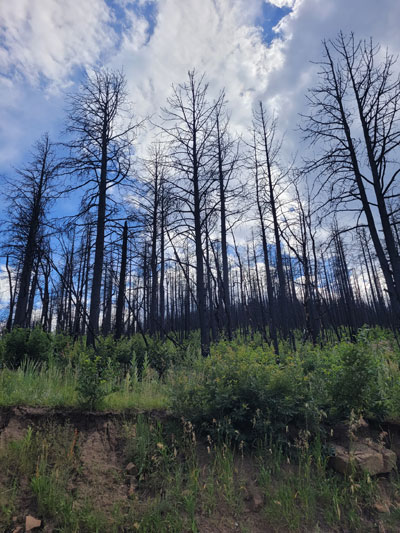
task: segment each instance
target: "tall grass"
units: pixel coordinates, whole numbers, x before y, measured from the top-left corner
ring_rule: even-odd
[[[372,532],[377,530],[375,504],[380,501],[379,482],[366,474],[361,476],[354,472],[344,477],[327,468],[327,458],[318,439],[311,440],[305,432],[290,452],[268,440],[258,442],[251,454],[243,454],[240,449],[233,449],[230,442],[215,443],[208,439],[207,448],[197,440],[194,426],[186,420],[181,424],[175,419],[160,420],[148,414],[141,414],[134,419],[126,418],[118,428],[121,446],[117,461],[110,469],[103,469],[96,459],[82,453],[86,435],[84,429],[78,437],[73,425],[50,424],[39,428],[29,428],[21,440],[6,443],[0,450],[0,531],[8,531],[15,527],[13,517],[24,519],[27,496],[33,512],[56,530],[65,533],[110,533],[124,531],[143,533],[181,533],[219,530],[222,522],[227,531],[251,532],[256,522],[257,530],[300,533],[321,531]],[[388,533],[398,531],[399,512],[396,504],[400,489],[399,477],[394,475],[390,477],[393,503],[390,515],[380,518]]]
[[[79,407],[79,400],[77,389],[78,379],[78,370],[71,367],[61,368],[55,364],[49,365],[26,360],[17,370],[5,368],[0,371],[0,406],[12,406],[17,405],[55,407]],[[167,404],[166,386],[155,376],[151,375],[140,380],[131,380],[126,377],[122,380],[116,379],[108,384],[108,392],[102,404],[102,409],[117,409],[136,408],[148,410],[165,408]]]
[[[51,407],[62,406],[69,407],[77,405],[77,394],[76,389],[77,377],[77,373],[70,368],[62,369],[54,365],[48,365],[27,360],[25,360],[18,369],[14,370],[6,368],[0,371],[0,406],[22,405],[37,406],[47,406]]]

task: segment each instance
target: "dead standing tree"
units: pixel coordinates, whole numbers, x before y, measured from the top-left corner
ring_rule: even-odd
[[[286,275],[284,266],[280,222],[284,205],[284,199],[289,185],[288,174],[288,169],[283,169],[281,158],[282,139],[278,138],[278,125],[276,117],[269,118],[261,101],[253,112],[254,149],[257,153],[259,178],[257,183],[258,193],[257,201],[265,204],[263,215],[265,219],[262,224],[273,233],[273,241],[276,271],[277,273],[276,308],[279,326],[284,338],[288,338],[288,318],[287,314],[288,294]]]
[[[17,176],[10,184],[8,195],[10,219],[7,224],[10,237],[7,247],[10,255],[15,265],[15,270],[20,269],[13,326],[28,327],[30,323],[33,301],[36,288],[37,277],[32,281],[32,273],[40,264],[40,251],[45,239],[45,229],[48,223],[47,216],[47,210],[57,195],[56,182],[59,167],[56,161],[53,147],[48,136],[44,135],[36,145],[32,160],[24,169],[17,171]]]
[[[216,122],[215,108],[219,105],[220,97],[215,103],[210,104],[207,99],[208,84],[204,80],[204,76],[199,76],[191,70],[188,74],[188,81],[173,88],[173,94],[168,100],[167,108],[163,109],[163,117],[164,121],[162,129],[170,143],[170,151],[171,165],[174,171],[172,192],[176,198],[179,211],[175,214],[180,220],[181,228],[185,228],[188,237],[194,241],[196,261],[196,296],[201,338],[201,351],[204,356],[208,355],[210,342],[207,315],[207,309],[204,266],[204,258],[206,251],[204,247],[206,220],[214,211],[209,204],[213,190],[216,186],[211,167],[215,162],[214,152],[210,146]]]
[[[96,336],[99,331],[99,322],[104,261],[105,233],[108,205],[110,201],[110,190],[126,180],[131,170],[132,148],[138,126],[133,120],[127,99],[126,82],[123,73],[104,70],[94,72],[87,76],[79,91],[69,97],[68,123],[67,131],[73,138],[67,145],[70,150],[68,165],[72,172],[81,178],[80,186],[85,188],[85,212],[96,208],[96,236],[87,337],[87,345],[94,345]]]
[[[217,273],[220,280],[220,307],[224,309],[225,319],[225,329],[228,339],[232,341],[232,319],[229,276],[228,247],[227,233],[229,228],[229,215],[232,215],[231,202],[241,195],[243,187],[237,182],[235,174],[239,161],[239,141],[230,134],[229,116],[226,110],[226,102],[224,93],[222,93],[218,104],[215,108],[215,116],[216,120],[213,143],[217,165],[216,173],[218,185],[219,221],[220,228],[222,269],[217,266]],[[236,219],[240,218],[236,213]]]
[[[320,84],[311,90],[308,98],[311,111],[303,128],[306,138],[321,149],[320,155],[309,165],[310,170],[319,172],[321,176],[321,189],[327,193],[327,205],[337,211],[343,210],[355,213],[356,217],[355,227],[367,227],[385,280],[396,322],[400,320],[400,258],[392,222],[396,212],[394,206],[400,195],[397,179],[400,169],[398,163],[400,143],[400,78],[393,73],[395,58],[387,53],[381,61],[380,48],[369,41],[355,42],[353,34],[347,39],[341,32],[335,41],[323,41],[324,61],[320,63]]]

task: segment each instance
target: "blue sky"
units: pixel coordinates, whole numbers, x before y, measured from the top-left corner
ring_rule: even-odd
[[[284,129],[291,128],[304,104],[304,92],[312,81],[315,69],[308,61],[318,58],[321,38],[333,36],[340,29],[352,29],[361,37],[373,36],[387,44],[395,52],[400,49],[396,22],[400,15],[400,3],[396,0],[345,0],[79,0],[14,0],[10,2],[0,2],[0,128],[0,174],[9,174],[11,167],[23,164],[33,142],[46,130],[56,139],[63,126],[64,93],[75,90],[84,70],[104,64],[113,67],[124,68],[137,114],[141,116],[157,113],[158,107],[164,103],[172,83],[183,81],[187,70],[194,67],[206,71],[216,93],[224,84],[233,110],[233,122],[238,129],[245,129],[250,119],[252,102],[260,98],[281,115]]]
[[[75,90],[85,69],[103,64],[120,67],[129,73],[132,87],[137,76],[135,68],[130,65],[130,55],[140,74],[140,57],[145,55],[157,28],[159,15],[164,18],[164,11],[168,9],[168,2],[148,1],[92,0],[82,0],[89,12],[91,5],[98,5],[97,29],[89,44],[89,53],[83,54],[82,49],[87,46],[86,26],[80,17],[72,20],[72,32],[65,27],[71,23],[63,14],[69,9],[59,9],[63,5],[73,1],[51,0],[17,0],[12,3],[0,5],[0,18],[5,21],[0,27],[0,151],[0,174],[10,174],[12,167],[22,165],[32,144],[44,131],[48,131],[53,139],[57,139],[63,127],[64,101],[66,92]],[[291,11],[287,6],[279,7],[268,2],[242,3],[245,25],[259,33],[260,43],[270,44],[276,35],[273,29],[280,20]],[[223,10],[229,7],[229,2],[210,2],[216,6],[214,16],[224,21],[228,16]],[[163,105],[161,98],[159,102],[137,107],[137,114],[142,115],[156,111],[157,104]],[[181,79],[171,77],[161,90],[166,95],[172,82],[178,83]],[[176,63],[174,55],[179,56],[181,52],[179,47],[171,51],[171,71]],[[51,39],[43,40],[45,34],[54,36],[55,45],[53,50]],[[147,68],[147,76],[152,79],[158,75]],[[187,63],[181,73],[198,65]],[[140,100],[146,99],[141,88]],[[109,36],[105,47],[103,35]],[[99,15],[102,8],[108,15]],[[176,6],[171,6],[176,18]],[[170,41],[171,34],[166,40],[166,47]],[[186,16],[190,16],[190,10],[186,10]],[[42,16],[36,16],[40,9]],[[59,48],[59,56],[54,52]],[[252,12],[246,15],[249,7]],[[203,39],[207,41],[206,31]]]
[[[185,80],[187,70],[194,67],[207,73],[211,91],[217,93],[224,85],[232,111],[232,125],[240,133],[245,132],[250,122],[253,103],[262,98],[268,109],[279,114],[282,130],[287,132],[287,149],[291,154],[298,149],[298,135],[295,131],[299,112],[303,111],[306,91],[315,81],[316,67],[309,61],[319,59],[322,38],[333,37],[341,28],[345,31],[354,30],[359,38],[373,36],[396,53],[400,51],[400,40],[397,24],[400,19],[400,2],[396,0],[224,0],[78,0],[14,0],[0,2],[0,175],[12,175],[14,167],[24,164],[33,143],[47,130],[55,141],[60,138],[63,122],[66,92],[75,91],[84,70],[95,66],[106,65],[113,68],[123,68],[128,80],[129,93],[138,116],[157,115],[160,106],[164,105],[172,84]],[[144,145],[148,139],[145,135],[137,141]]]
[[[206,72],[210,85],[211,97],[225,87],[231,110],[231,125],[239,133],[245,135],[250,124],[253,104],[262,99],[267,110],[278,114],[280,131],[286,132],[284,149],[289,159],[295,152],[303,152],[297,128],[300,113],[305,110],[305,93],[316,83],[318,67],[313,62],[321,58],[321,39],[334,37],[339,30],[354,31],[357,38],[373,38],[396,54],[400,54],[400,34],[398,27],[400,4],[398,0],[31,0],[0,0],[0,191],[2,174],[12,178],[14,167],[22,166],[28,159],[32,145],[46,130],[54,140],[59,140],[64,123],[65,93],[75,91],[85,70],[105,65],[111,68],[123,68],[128,82],[129,95],[139,118],[150,115],[155,117],[168,96],[172,83],[184,82],[188,70],[194,68]],[[58,204],[58,214],[65,214],[77,204],[71,199]],[[141,133],[138,142],[139,149],[148,143],[150,133]],[[246,236],[246,223],[242,223],[241,233]],[[4,216],[0,199],[0,220]],[[2,290],[0,278],[0,300]]]

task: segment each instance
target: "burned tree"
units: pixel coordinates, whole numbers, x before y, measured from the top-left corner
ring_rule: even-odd
[[[104,70],[94,72],[87,76],[79,91],[69,97],[68,123],[67,132],[72,136],[67,145],[70,150],[68,166],[73,173],[80,177],[80,186],[85,188],[84,212],[96,209],[96,230],[95,247],[87,337],[88,345],[94,345],[95,338],[99,331],[99,322],[104,261],[105,231],[108,215],[108,207],[111,200],[110,193],[111,189],[123,183],[130,175],[133,143],[136,137],[137,126],[134,122],[129,107],[126,89],[126,81],[123,73]]]
[[[7,224],[9,233],[9,242],[7,248],[15,270],[19,270],[15,308],[15,313],[13,321],[14,326],[26,327],[30,324],[34,295],[36,290],[37,278],[31,274],[39,271],[42,249],[46,240],[45,236],[48,225],[48,210],[57,195],[56,186],[59,167],[56,160],[53,146],[47,134],[36,145],[31,162],[24,168],[18,171],[13,181],[8,181],[9,220]]]
[[[208,85],[204,80],[204,76],[199,76],[192,70],[188,75],[188,81],[173,88],[173,94],[168,100],[168,107],[163,110],[164,123],[161,129],[170,141],[170,151],[171,165],[174,171],[173,180],[173,193],[176,201],[177,210],[176,215],[179,220],[179,231],[183,231],[194,242],[196,262],[196,298],[201,337],[201,349],[204,356],[208,356],[210,344],[205,281],[205,250],[204,245],[206,222],[211,211],[207,204],[210,200],[212,191],[215,186],[210,167],[214,162],[214,154],[210,148],[210,144],[216,121],[215,109],[219,102],[209,103],[207,97]]]
[[[380,48],[369,41],[356,42],[353,35],[347,38],[341,32],[336,40],[323,42],[324,59],[320,64],[320,84],[311,90],[308,99],[311,111],[303,128],[306,138],[321,149],[320,155],[309,164],[309,169],[320,174],[321,190],[326,191],[328,208],[356,214],[356,227],[365,226],[368,230],[384,276],[392,307],[398,323],[400,316],[400,259],[392,220],[398,209],[395,205],[400,193],[396,179],[399,173],[398,159],[400,144],[400,78],[392,72],[396,59],[387,53],[381,60]]]

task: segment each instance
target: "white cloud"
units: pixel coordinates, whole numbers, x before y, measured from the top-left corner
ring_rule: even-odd
[[[115,36],[111,27],[112,13],[104,0],[14,0],[0,2],[0,69],[6,76],[27,78],[31,83],[37,83],[44,79],[52,84],[61,84],[67,82],[73,71],[74,67],[90,65],[98,60],[102,52],[113,46]]]
[[[7,270],[5,265],[0,265],[0,312],[8,307],[10,298],[9,283]]]
[[[281,8],[286,7],[293,8],[297,0],[265,0],[265,2],[276,6],[277,7]]]
[[[294,129],[299,121],[298,113],[303,112],[305,108],[305,97],[307,89],[316,86],[318,66],[312,63],[321,59],[322,50],[321,43],[323,39],[335,38],[340,30],[346,33],[353,31],[357,39],[373,37],[374,41],[388,47],[395,54],[400,51],[400,36],[397,22],[400,17],[400,3],[396,0],[386,0],[379,2],[371,0],[296,0],[292,12],[278,23],[278,29],[282,38],[282,46],[281,50],[284,60],[278,70],[271,72],[268,89],[265,93],[265,100],[279,113],[282,126],[289,131]],[[298,136],[292,136],[294,146],[298,141]]]
[[[26,129],[27,116],[23,110],[31,107],[29,102],[39,102],[37,95],[32,96],[32,89],[22,81],[41,87],[68,85],[73,79],[74,68],[96,64],[105,58],[111,66],[124,68],[137,115],[157,114],[160,106],[164,105],[172,83],[185,81],[188,69],[195,67],[200,71],[206,71],[212,96],[224,85],[230,103],[233,125],[242,132],[250,123],[252,103],[261,99],[280,115],[281,128],[288,131],[286,144],[290,153],[298,149],[299,135],[291,133],[299,121],[298,113],[304,110],[306,88],[315,85],[317,68],[310,61],[320,58],[322,38],[335,36],[339,29],[355,31],[357,37],[374,37],[395,52],[400,51],[400,35],[397,28],[400,15],[400,3],[396,0],[351,0],[190,0],[91,0],[0,0],[0,70],[4,76],[0,85],[0,116],[6,119],[7,127],[1,136],[9,146],[7,131],[18,131]],[[291,7],[292,11],[277,24],[275,37],[268,45],[259,23],[263,6],[268,3],[280,7]],[[44,115],[39,127],[45,127],[46,115],[50,125],[54,117],[54,96],[47,93],[49,108],[42,97],[36,113]],[[123,35],[116,36],[116,18],[122,9],[126,16]],[[156,12],[154,26],[143,16],[151,8]],[[8,149],[0,160],[13,160]],[[42,131],[35,131],[36,138]]]
[[[255,98],[266,91],[269,74],[283,64],[282,42],[276,39],[269,48],[264,42],[261,28],[255,26],[256,17],[261,13],[262,0],[184,0],[159,0],[157,5],[158,11],[156,25],[150,39],[146,40],[146,25],[137,17],[133,18],[130,30],[125,36],[120,52],[111,62],[116,65],[123,65],[128,78],[132,97],[140,114],[149,114],[158,113],[160,105],[164,105],[172,84],[186,81],[188,70],[195,67],[199,72],[206,72],[210,87],[210,96],[215,95],[220,88],[225,87],[232,112],[232,118],[237,126],[247,125],[251,118],[251,106]]]

